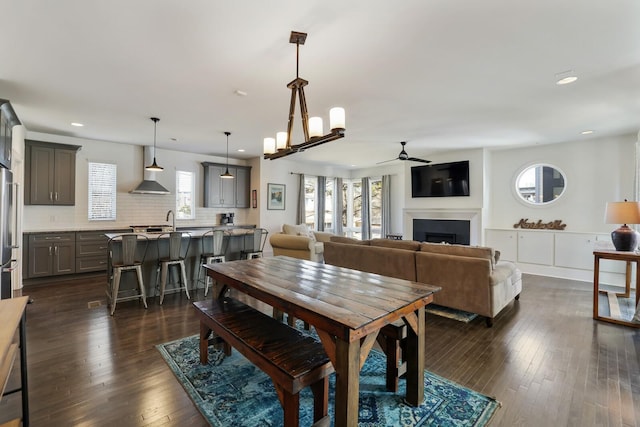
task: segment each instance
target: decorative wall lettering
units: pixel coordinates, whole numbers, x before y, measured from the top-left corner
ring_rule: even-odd
[[[556,220],[549,222],[543,223],[541,219],[536,222],[530,222],[527,217],[526,219],[523,218],[517,223],[513,225],[514,228],[531,229],[538,229],[559,230],[563,230],[566,228],[566,224],[562,224],[562,220]]]

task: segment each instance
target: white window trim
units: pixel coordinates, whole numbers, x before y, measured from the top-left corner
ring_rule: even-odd
[[[88,162],[88,192],[87,213],[89,221],[107,221],[116,219],[117,183],[117,164],[94,162]],[[104,203],[105,207],[99,210],[96,205],[100,203]],[[99,185],[103,186],[101,190],[94,188]],[[93,180],[98,178],[97,183]]]

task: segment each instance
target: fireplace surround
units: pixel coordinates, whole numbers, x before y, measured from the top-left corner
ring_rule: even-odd
[[[406,209],[403,211],[404,217],[404,228],[403,233],[405,237],[423,241],[426,240],[421,238],[417,239],[414,233],[414,220],[443,220],[456,222],[461,221],[468,225],[468,242],[463,244],[476,245],[480,245],[482,240],[481,237],[481,209]],[[432,230],[432,235],[430,238],[438,239],[437,233],[446,234],[454,234],[448,231],[444,231]],[[441,240],[436,241],[438,242],[445,241],[452,236],[440,236]]]

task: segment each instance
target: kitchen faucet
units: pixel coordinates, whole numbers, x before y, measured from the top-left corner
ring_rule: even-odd
[[[166,221],[168,221],[170,216],[172,216],[172,231],[176,231],[175,219],[175,215],[173,211],[171,210],[170,210],[167,212]]]

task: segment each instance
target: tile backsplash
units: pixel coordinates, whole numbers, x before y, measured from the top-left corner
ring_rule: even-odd
[[[124,194],[116,199],[116,221],[88,221],[87,207],[78,205],[72,206],[24,206],[23,230],[27,232],[40,231],[53,231],[127,228],[132,225],[151,225],[172,223],[166,220],[167,211],[176,209],[174,196]],[[186,220],[176,219],[176,227],[193,227],[220,225],[220,214],[231,212],[235,213],[235,224],[240,225],[246,224],[247,209],[221,208],[210,208],[196,207],[196,218],[192,220]]]

